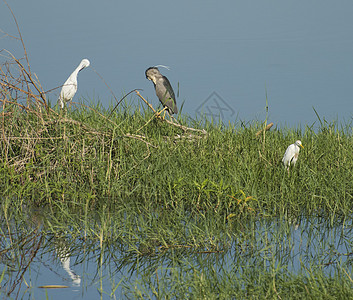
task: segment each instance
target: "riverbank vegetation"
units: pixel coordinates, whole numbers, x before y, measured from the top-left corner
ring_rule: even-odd
[[[353,148],[352,125],[327,122],[319,117],[315,124],[301,128],[280,128],[275,126],[265,131],[268,121],[222,123],[204,118],[194,119],[186,115],[177,116],[178,122],[159,119],[139,91],[135,91],[113,110],[98,104],[79,103],[61,112],[51,103],[31,69],[27,58],[20,60],[3,50],[9,60],[1,65],[0,80],[0,165],[2,260],[5,267],[0,278],[8,296],[23,279],[25,273],[37,252],[57,251],[57,240],[75,257],[77,265],[92,255],[100,271],[106,263],[113,263],[115,271],[109,275],[112,285],[111,296],[119,286],[122,294],[138,298],[270,298],[323,298],[327,297],[350,298],[352,294],[351,244],[344,234],[334,249],[328,238],[334,239],[338,232],[318,238],[308,233],[306,245],[321,245],[316,252],[302,246],[299,263],[291,265],[293,227],[303,223],[316,229],[321,222],[330,228],[351,228]],[[296,166],[287,173],[281,162],[285,149],[299,138],[304,146]],[[346,250],[344,264],[336,250],[343,242]],[[125,283],[114,277],[119,270],[124,273]],[[338,263],[328,272],[326,267]]]
[[[94,107],[83,106],[68,112],[57,112],[53,109],[31,104],[26,106],[10,99],[4,101],[1,119],[1,188],[5,197],[13,201],[40,206],[61,204],[71,208],[82,205],[92,208],[103,205],[114,206],[131,201],[137,204],[171,209],[179,207],[194,212],[211,210],[227,216],[253,215],[276,216],[281,214],[336,215],[341,216],[348,215],[351,209],[353,188],[351,183],[353,162],[350,158],[353,148],[350,126],[338,128],[335,124],[324,124],[317,132],[307,126],[304,130],[294,129],[274,129],[256,137],[256,132],[265,125],[259,123],[241,124],[216,124],[202,120],[190,120],[181,116],[178,121],[185,126],[181,128],[156,118],[141,106],[137,108],[120,108],[109,117],[109,111],[98,105]],[[301,151],[297,165],[287,173],[280,162],[287,146],[297,139],[301,139],[305,149]],[[200,132],[190,131],[186,127],[199,128]]]

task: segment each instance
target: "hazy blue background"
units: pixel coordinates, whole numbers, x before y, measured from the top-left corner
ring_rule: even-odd
[[[178,104],[185,101],[183,112],[194,116],[203,102],[215,91],[225,102],[213,97],[204,106],[203,111],[218,114],[214,101],[226,108],[222,116],[224,121],[239,119],[246,121],[254,119],[263,120],[265,116],[266,89],[269,103],[269,120],[279,125],[310,125],[317,120],[312,107],[328,120],[350,121],[353,109],[353,1],[265,1],[261,0],[251,1],[90,1],[46,1],[42,0],[22,1],[7,0],[18,20],[29,55],[32,69],[38,76],[44,88],[48,90],[62,84],[83,58],[88,58],[93,68],[103,76],[118,98],[124,93],[138,87],[145,90],[141,93],[156,106],[158,102],[151,82],[145,79],[144,70],[150,66],[161,64],[169,66],[171,70],[161,69],[162,73],[168,77],[176,91],[180,82],[180,96],[177,100]],[[113,101],[110,92],[91,68],[79,73],[79,90],[73,101],[82,98],[100,100],[106,107]],[[5,4],[0,1],[0,29],[16,36],[15,24]],[[19,55],[19,43],[0,33],[0,49],[5,48]],[[50,99],[56,100],[59,90],[49,94]],[[134,96],[133,101],[138,102],[138,98]]]

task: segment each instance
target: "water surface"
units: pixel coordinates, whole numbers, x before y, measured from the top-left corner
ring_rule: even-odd
[[[159,103],[154,93],[152,84],[145,79],[144,72],[148,67],[159,64],[168,65],[171,69],[162,71],[170,80],[175,90],[179,87],[178,105],[184,102],[183,111],[193,117],[198,113],[210,113],[216,118],[223,112],[222,118],[224,122],[239,120],[265,119],[266,91],[269,105],[269,120],[278,125],[297,126],[318,122],[312,107],[324,118],[344,122],[350,121],[352,110],[353,54],[353,2],[341,1],[339,5],[331,1],[290,2],[277,1],[207,1],[150,2],[78,1],[62,1],[54,3],[39,0],[28,2],[8,0],[20,25],[33,70],[38,76],[45,90],[49,90],[62,84],[83,57],[91,59],[92,67],[79,74],[79,89],[76,100],[101,102],[107,107],[113,100],[113,96],[93,70],[97,70],[111,87],[118,99],[124,93],[136,88],[143,88],[143,93],[156,107]],[[3,1],[0,5],[0,29],[16,36],[16,27]],[[8,37],[1,36],[1,47],[20,55],[19,44]],[[58,97],[59,89],[49,95],[53,102]],[[221,97],[206,101],[213,92]],[[133,96],[132,103],[139,103],[139,99]]]
[[[318,273],[329,277],[339,273],[350,275],[352,267],[352,221],[343,220],[332,224],[327,220],[319,218],[311,219],[302,218],[290,221],[282,218],[271,220],[262,219],[257,221],[243,222],[233,238],[216,236],[206,240],[198,247],[192,247],[188,241],[175,245],[168,245],[157,243],[143,244],[143,240],[136,240],[135,245],[122,244],[118,236],[123,236],[126,231],[122,225],[121,230],[110,237],[106,236],[103,243],[86,237],[84,229],[79,237],[68,226],[66,231],[53,231],[47,228],[33,225],[21,229],[22,225],[14,220],[10,223],[2,222],[1,227],[3,234],[1,245],[2,260],[0,270],[5,272],[1,292],[3,296],[7,294],[13,298],[45,298],[46,292],[51,299],[110,299],[119,299],[127,297],[135,297],[140,294],[153,298],[154,290],[163,289],[167,292],[174,293],[178,284],[186,285],[196,278],[214,283],[245,286],[248,279],[261,273],[284,274],[288,276],[307,275]],[[63,285],[68,288],[52,289],[39,288],[48,285]],[[147,236],[149,232],[141,232],[141,236]]]

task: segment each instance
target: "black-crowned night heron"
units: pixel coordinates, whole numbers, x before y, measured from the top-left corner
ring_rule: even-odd
[[[66,102],[70,102],[74,96],[77,91],[77,77],[79,72],[90,65],[90,63],[88,59],[83,59],[76,69],[74,71],[69,77],[64,84],[62,88],[58,99],[58,103],[63,110],[64,106],[65,101]]]
[[[164,110],[167,110],[170,115],[179,113],[178,112],[177,106],[176,104],[175,95],[172,87],[169,81],[166,77],[162,75],[157,67],[149,67],[145,72],[146,77],[147,79],[152,81],[154,85],[156,93],[157,96],[164,107],[164,108],[159,114]]]
[[[300,151],[300,147],[304,148],[300,140],[298,140],[293,144],[289,145],[283,157],[282,161],[284,165],[287,169],[289,173],[289,170],[290,166],[294,166],[296,163]]]

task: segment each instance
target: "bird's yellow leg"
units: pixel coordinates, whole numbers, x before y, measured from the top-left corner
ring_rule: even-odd
[[[172,116],[174,115],[169,114],[169,115],[171,119],[171,122],[173,120],[178,124],[180,124],[176,118],[174,117]]]
[[[161,111],[157,112],[156,111],[156,116],[159,117],[160,117],[161,113],[164,112],[164,117],[162,118],[164,121],[165,117],[165,114],[167,107],[164,107]]]

